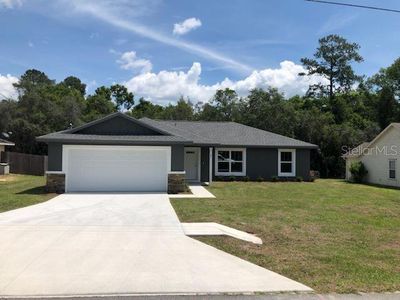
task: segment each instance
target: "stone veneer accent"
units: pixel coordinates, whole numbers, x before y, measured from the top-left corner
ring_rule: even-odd
[[[188,190],[185,179],[185,174],[184,172],[180,173],[176,172],[177,173],[169,173],[168,176],[168,193],[170,194],[174,194],[186,192]]]
[[[59,173],[47,173],[46,176],[46,191],[49,193],[56,193],[60,194],[65,192],[65,174]]]

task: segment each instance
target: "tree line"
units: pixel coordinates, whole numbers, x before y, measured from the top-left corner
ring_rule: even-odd
[[[312,153],[312,168],[320,171],[322,176],[329,177],[343,176],[344,171],[343,146],[351,147],[372,139],[380,131],[392,122],[400,121],[400,57],[390,65],[369,78],[356,74],[352,65],[364,61],[359,52],[360,46],[336,35],[330,35],[320,39],[314,57],[301,59],[306,71],[299,76],[318,75],[325,79],[325,83],[311,85],[304,96],[287,97],[275,88],[250,90],[246,97],[241,97],[232,89],[217,90],[208,103],[195,103],[193,99],[181,97],[176,103],[162,106],[142,98],[138,99],[122,85],[117,84],[99,87],[90,95],[86,95],[86,85],[78,78],[70,76],[58,83],[48,78],[46,74],[37,70],[27,70],[15,85],[19,95],[17,99],[7,99],[0,102],[0,137],[7,138],[16,144],[14,151],[44,155],[47,151],[46,145],[36,142],[35,137],[52,132],[74,127],[117,111],[123,111],[136,118],[148,117],[158,119],[218,121],[233,121],[316,144],[321,148]]]

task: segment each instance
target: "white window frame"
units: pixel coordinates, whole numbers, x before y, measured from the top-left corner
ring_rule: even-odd
[[[296,175],[296,149],[278,149],[278,176],[283,177],[292,177]],[[291,152],[292,154],[292,162],[291,160],[292,166],[292,172],[288,173],[289,172],[281,172],[281,153],[284,152]],[[290,163],[288,162],[282,162],[285,163]]]
[[[245,176],[246,174],[246,148],[216,148],[215,151],[215,175],[218,176]],[[231,172],[231,161],[229,161],[229,172],[219,172],[218,169],[218,155],[219,151],[228,151],[230,152],[229,157],[231,157],[231,151],[241,151],[242,153],[242,172]]]
[[[388,159],[388,178],[391,180],[396,180],[397,178],[397,159]],[[394,175],[396,175],[392,178],[393,177],[390,177],[390,171],[394,171]],[[390,167],[392,161],[394,164],[394,169],[391,169]]]

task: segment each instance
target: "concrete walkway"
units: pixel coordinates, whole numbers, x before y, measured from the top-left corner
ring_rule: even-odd
[[[61,296],[84,295],[172,294],[198,294],[299,291],[312,291],[308,287],[275,273],[223,252],[184,235],[182,228],[166,194],[64,194],[44,203],[0,214],[0,296]]]
[[[229,236],[246,241],[256,244],[262,244],[262,240],[256,236],[243,231],[238,230],[218,223],[212,222],[201,222],[197,223],[181,223],[184,233],[189,236],[201,236],[224,235]]]
[[[189,198],[187,199],[194,198],[216,198],[213,194],[208,191],[205,187],[199,184],[193,184],[189,185],[189,187],[190,191],[191,189],[192,194],[171,194],[170,193],[169,198]]]

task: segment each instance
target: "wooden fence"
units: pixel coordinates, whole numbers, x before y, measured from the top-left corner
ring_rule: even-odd
[[[44,175],[47,169],[48,159],[47,161],[47,156],[27,154],[23,153],[11,152],[0,152],[0,162],[5,162],[9,163],[10,167],[10,173],[18,174],[37,175]]]

